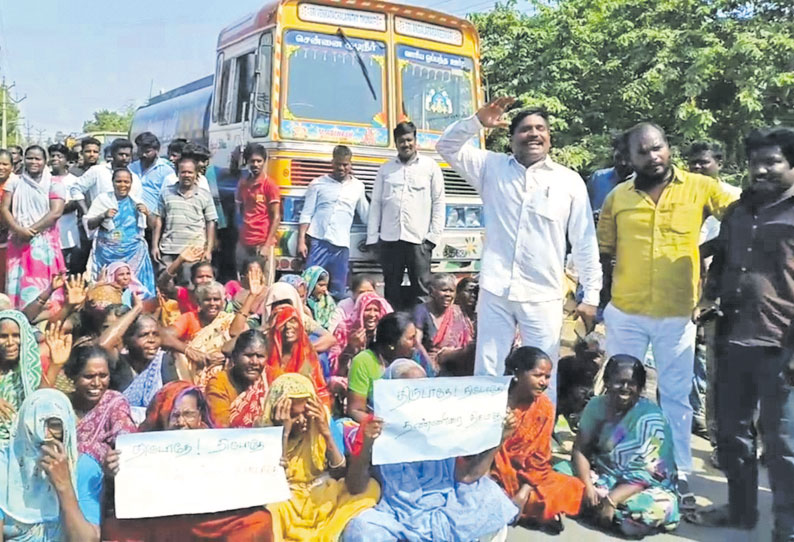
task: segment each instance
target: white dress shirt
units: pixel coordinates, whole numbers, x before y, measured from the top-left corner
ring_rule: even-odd
[[[326,174],[315,179],[310,183],[305,196],[304,205],[299,219],[300,224],[310,224],[307,233],[313,238],[323,240],[335,246],[350,248],[350,230],[356,212],[364,224],[368,221],[369,203],[366,198],[364,183],[352,176],[340,182]]]
[[[88,169],[82,176],[78,177],[76,182],[70,187],[70,195],[73,200],[84,200],[88,195],[89,203],[94,200],[100,194],[114,191],[112,180],[113,167],[110,163],[106,162],[101,164],[97,164]],[[142,183],[138,175],[131,171],[132,183],[130,194],[139,198],[142,193]]]
[[[64,212],[58,220],[57,224],[60,232],[61,246],[63,250],[80,247],[80,236],[78,214],[78,210],[68,212]],[[60,181],[64,186],[67,196],[64,204],[67,204],[74,199],[71,195],[71,189],[77,182],[79,178],[68,172],[66,175],[60,177]]]
[[[403,163],[399,158],[395,158],[382,165],[378,171],[373,188],[367,231],[367,244],[375,244],[379,239],[385,241],[396,241],[400,240],[419,245],[426,240],[438,245],[443,231],[445,218],[444,181],[441,169],[433,159],[418,154],[407,163]]]
[[[597,305],[602,284],[602,274],[592,212],[585,183],[577,173],[547,158],[526,168],[510,155],[477,149],[467,142],[483,128],[476,115],[452,124],[437,143],[437,152],[480,193],[483,203],[485,239],[481,262],[480,286],[489,292],[512,301],[537,303],[561,299],[564,294],[564,265],[567,239],[572,243],[572,255],[584,292],[584,303]]]

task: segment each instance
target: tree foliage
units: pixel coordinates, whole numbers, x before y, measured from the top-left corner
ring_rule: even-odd
[[[83,132],[97,132],[101,131],[112,132],[128,132],[130,128],[134,112],[134,108],[130,107],[122,111],[113,111],[105,109],[94,112],[93,119],[84,122],[83,127]]]
[[[642,120],[652,120],[665,128],[675,146],[697,139],[712,138],[726,143],[729,161],[741,159],[741,138],[753,127],[794,121],[794,14],[788,2],[717,0],[561,0],[554,2],[532,0],[531,14],[518,12],[516,0],[509,0],[488,13],[471,16],[481,35],[483,73],[490,96],[515,95],[527,106],[543,106],[552,114],[555,153],[558,160],[580,171],[590,171],[609,162],[609,133],[624,129]],[[506,141],[505,133],[493,133],[488,144],[500,148]]]

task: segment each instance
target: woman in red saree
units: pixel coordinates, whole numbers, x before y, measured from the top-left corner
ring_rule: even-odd
[[[212,541],[235,542],[270,542],[272,538],[272,525],[270,513],[262,507],[208,514],[184,515],[159,518],[120,520],[110,517],[103,522],[102,540],[108,542],[207,542]],[[182,430],[213,428],[207,403],[200,389],[185,381],[175,381],[164,385],[149,405],[145,422],[140,427],[141,431]],[[108,469],[117,474],[119,468],[118,455],[114,450],[108,454]]]
[[[309,378],[313,382],[319,398],[329,409],[331,405],[331,399],[318,357],[305,331],[300,313],[292,306],[288,304],[284,304],[273,307],[270,317],[267,338],[268,351],[265,372],[268,385],[281,375],[287,373],[299,373]]]
[[[554,406],[545,394],[551,376],[552,362],[544,352],[535,347],[521,347],[513,352],[506,360],[507,372],[513,375],[508,401],[517,421],[516,430],[503,444],[496,454],[491,476],[497,482],[522,510],[518,524],[531,527],[537,527],[549,532],[558,533],[562,530],[561,515],[578,515],[584,492],[584,485],[576,478],[554,471],[551,464],[551,439],[556,417]]]
[[[252,427],[261,414],[269,386],[263,375],[266,356],[266,338],[259,330],[249,330],[240,334],[235,343],[230,362],[225,369],[216,371],[206,384],[205,394],[216,427]]]

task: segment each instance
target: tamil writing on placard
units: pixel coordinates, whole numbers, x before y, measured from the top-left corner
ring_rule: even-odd
[[[123,435],[117,439],[116,447],[120,452],[120,469],[115,482],[116,515],[119,519],[207,513],[251,507],[287,500],[290,495],[285,473],[280,464],[282,449],[282,427],[252,429],[226,429],[169,431]]]
[[[374,403],[375,415],[384,421],[383,433],[375,442],[373,452],[373,464],[382,464],[442,459],[464,455],[476,454],[499,444],[506,410],[509,377],[457,377],[426,379],[380,380],[374,383]]]

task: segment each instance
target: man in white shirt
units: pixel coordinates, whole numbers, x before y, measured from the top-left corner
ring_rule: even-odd
[[[367,223],[369,207],[363,182],[352,175],[352,152],[347,146],[339,145],[334,148],[332,158],[332,173],[314,179],[309,185],[300,217],[299,236],[297,248],[298,254],[306,260],[306,267],[321,266],[330,274],[330,293],[335,299],[339,300],[346,296],[349,261],[350,231],[356,212],[361,221]],[[307,233],[310,241],[307,248]]]
[[[73,200],[77,200],[82,210],[82,214],[86,214],[90,205],[91,200],[95,199],[100,194],[113,192],[112,174],[114,169],[123,168],[128,168],[132,158],[133,146],[132,141],[120,138],[113,141],[110,148],[111,161],[94,165],[80,177],[70,190],[70,196]],[[142,184],[140,179],[136,174],[131,172],[132,178],[132,184],[130,195],[140,197],[142,190]]]
[[[68,198],[65,202],[64,212],[57,222],[60,233],[61,245],[67,270],[73,274],[83,271],[76,268],[76,260],[80,250],[80,232],[78,224],[77,208],[73,203],[70,207],[71,199],[68,194],[71,186],[77,181],[77,177],[68,172],[68,160],[69,150],[62,142],[48,146],[49,164],[53,182],[63,183]]]
[[[448,128],[437,144],[438,153],[480,193],[484,208],[485,240],[481,263],[475,374],[504,375],[504,361],[512,346],[517,325],[524,345],[541,348],[555,362],[547,395],[556,402],[556,372],[563,315],[564,269],[567,239],[572,245],[572,255],[584,292],[583,302],[576,308],[589,330],[593,325],[602,284],[602,276],[593,217],[585,184],[577,173],[555,162],[549,157],[550,135],[546,112],[536,110],[518,112],[511,123],[502,119],[506,109],[516,101],[512,98],[499,98],[480,109],[475,116],[456,122]],[[491,152],[476,148],[468,142],[483,129],[509,126],[512,155]]]
[[[386,299],[396,308],[412,308],[420,295],[427,295],[432,251],[440,241],[445,221],[444,182],[442,171],[433,159],[418,154],[416,148],[416,126],[410,122],[401,122],[395,128],[393,133],[399,156],[382,165],[375,179],[367,229],[367,245],[377,245],[384,275]],[[408,296],[401,296],[401,284],[406,267],[411,286]]]

